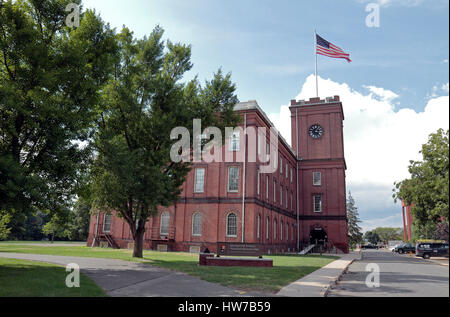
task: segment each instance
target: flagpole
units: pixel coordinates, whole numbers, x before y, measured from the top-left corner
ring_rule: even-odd
[[[314,40],[315,46],[314,44],[315,54],[315,68],[316,86],[316,97],[319,97],[318,84],[318,65],[317,48],[317,33],[315,28],[314,33]]]

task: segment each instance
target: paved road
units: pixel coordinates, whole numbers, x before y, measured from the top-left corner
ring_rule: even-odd
[[[183,273],[175,272],[155,267],[145,264],[119,260],[75,257],[43,255],[10,253],[0,252],[0,257],[37,261],[51,263],[66,266],[67,264],[74,263],[78,264],[82,272],[91,278],[111,296],[124,297],[220,297],[243,296],[266,296],[261,294],[242,294],[235,290],[216,284],[207,282]]]
[[[328,297],[434,297],[449,297],[449,267],[419,258],[396,254],[389,251],[381,251],[372,250],[368,251],[363,251],[363,257],[361,261],[354,262],[348,269],[348,273],[344,275],[341,282],[331,290]],[[367,287],[365,282],[370,272],[366,272],[366,266],[372,263],[377,263],[380,269],[380,288],[371,288]]]

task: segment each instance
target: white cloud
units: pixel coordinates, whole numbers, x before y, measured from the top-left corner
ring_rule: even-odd
[[[380,218],[369,220],[364,221],[360,226],[364,232],[370,231],[376,228],[381,227],[386,227],[401,228],[403,227],[402,222],[403,221],[401,213],[398,213],[398,214],[382,218]]]
[[[418,112],[409,108],[402,108],[397,111],[393,102],[399,97],[395,92],[374,86],[362,86],[369,90],[368,94],[352,89],[348,84],[335,82],[330,79],[325,80],[319,77],[319,91],[322,99],[328,96],[339,95],[343,104],[345,117],[344,126],[345,147],[346,159],[348,167],[347,176],[347,185],[352,191],[362,214],[367,218],[385,219],[387,210],[402,210],[395,205],[391,196],[394,182],[403,180],[409,176],[408,169],[409,161],[421,159],[419,152],[422,144],[427,142],[429,134],[436,132],[440,128],[449,129],[449,106],[448,83],[441,88],[438,92],[447,92],[446,96],[435,96],[429,100],[423,112]],[[281,106],[280,112],[268,115],[289,143],[291,139],[291,120],[288,106]],[[315,96],[315,77],[312,75],[307,78],[296,100],[306,99]],[[370,211],[372,215],[366,215]]]

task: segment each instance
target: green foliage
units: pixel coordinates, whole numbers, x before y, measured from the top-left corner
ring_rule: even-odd
[[[51,240],[53,241],[55,237],[63,238],[68,236],[68,227],[67,218],[58,213],[59,214],[54,214],[49,222],[45,224],[42,230],[43,233],[51,236]]]
[[[4,211],[1,211],[0,209],[0,240],[6,240],[10,234],[11,228],[8,228],[8,225],[11,219],[11,216]]]
[[[369,231],[364,234],[364,239],[365,239],[371,243],[371,244],[376,245],[380,242],[381,242],[381,240],[377,233],[376,233],[372,231]]]
[[[402,229],[400,228],[380,227],[373,230],[373,232],[377,234],[381,242],[382,242],[387,245],[389,240],[401,240],[403,239],[402,234]]]
[[[351,194],[350,192],[347,201],[347,212],[348,226],[349,242],[352,247],[361,242],[363,237],[362,230],[358,223],[360,223],[358,208],[356,206],[355,201]]]
[[[76,192],[80,175],[83,167],[91,153],[91,149],[80,144],[90,138],[98,115],[98,106],[101,88],[109,78],[112,64],[117,48],[114,34],[93,11],[82,12],[80,28],[70,29],[65,25],[66,7],[69,2],[80,3],[80,0],[50,0],[44,1],[28,0],[9,1],[0,2],[0,208],[11,213],[14,208],[19,214],[31,209],[46,209],[57,212],[65,209],[68,202]]]
[[[417,232],[420,237],[431,234],[429,226],[436,225],[440,220],[449,220],[449,131],[445,131],[441,129],[436,132],[438,133],[431,134],[427,143],[423,145],[421,153],[423,157],[423,161],[411,161],[409,166],[410,178],[395,184],[393,198],[396,200],[403,200],[409,205],[413,206],[411,210]]]
[[[142,240],[145,229],[145,224],[151,216],[156,214],[159,206],[169,207],[177,200],[190,167],[189,163],[171,163],[170,152],[174,141],[169,138],[174,127],[187,127],[193,136],[193,119],[202,119],[202,127],[215,126],[222,129],[226,126],[235,126],[238,122],[238,116],[234,114],[233,109],[238,100],[234,93],[236,88],[232,82],[230,74],[224,76],[220,69],[211,81],[207,81],[203,89],[196,79],[186,83],[181,83],[184,74],[192,68],[190,46],[162,41],[163,31],[158,25],[149,36],[137,41],[126,27],[117,37],[120,49],[120,59],[115,65],[114,76],[103,89],[101,118],[95,140],[95,148],[98,153],[92,171],[93,178],[92,189],[94,206],[100,210],[116,211],[130,226],[135,243],[135,256],[142,257]]]

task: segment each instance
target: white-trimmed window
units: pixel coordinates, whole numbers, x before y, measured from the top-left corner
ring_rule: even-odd
[[[283,188],[281,184],[280,187],[280,206],[283,206]]]
[[[197,212],[193,214],[192,219],[192,235],[194,236],[198,236],[198,237],[202,236],[202,214],[199,212]]]
[[[289,225],[290,224],[286,223],[286,241],[289,241]]]
[[[290,182],[293,183],[293,170],[291,167],[290,172]]]
[[[236,237],[237,235],[237,218],[236,214],[232,213],[231,213],[227,216],[226,221],[227,236],[230,237]]]
[[[286,163],[286,167],[285,171],[286,175],[286,179],[290,178],[289,177],[289,166],[287,162]]]
[[[266,219],[266,240],[269,240],[269,236],[270,220],[268,216]]]
[[[322,184],[322,176],[321,172],[313,172],[313,185],[316,186],[321,186]]]
[[[274,179],[273,186],[273,197],[274,195],[273,200],[274,204],[276,201],[276,190],[277,192],[276,186],[276,182]]]
[[[194,192],[197,193],[202,193],[204,192],[205,174],[205,169],[203,168],[199,168],[195,169],[195,181]]]
[[[105,214],[104,217],[103,228],[103,232],[108,233],[111,231],[111,227],[112,215],[110,214]]]
[[[322,195],[314,195],[313,198],[313,204],[314,204],[313,208],[314,212],[318,213],[322,212]]]
[[[260,239],[261,235],[261,216],[262,215],[258,214],[257,219],[257,239]]]
[[[257,193],[258,197],[260,195],[261,175],[260,171],[258,169],[257,174]]]
[[[283,172],[283,159],[280,155],[280,173],[282,176]]]
[[[280,226],[280,239],[282,242],[283,238],[283,228],[284,224],[283,221],[281,221]]]
[[[230,151],[235,152],[239,151],[240,149],[240,132],[238,131],[234,132],[233,132],[232,136],[231,134],[230,147]]]
[[[239,186],[239,167],[229,167],[228,172],[228,191],[231,192],[238,192]]]
[[[275,241],[277,238],[277,221],[275,218],[273,225],[273,235]]]
[[[286,199],[285,201],[286,207],[287,210],[289,206],[288,207],[289,199],[289,190],[287,187],[286,192]]]
[[[167,236],[169,235],[170,221],[170,213],[168,212],[164,212],[161,214],[160,221],[160,235],[163,236]]]

